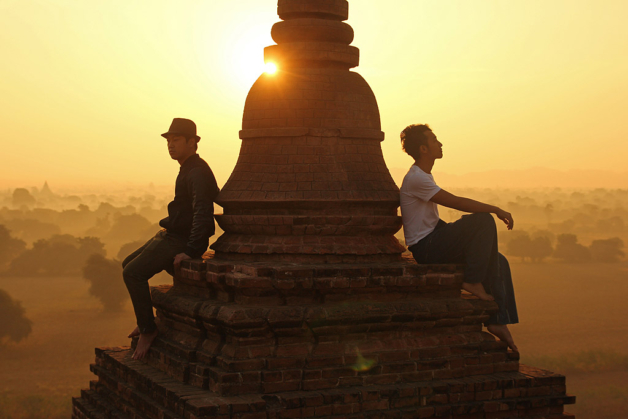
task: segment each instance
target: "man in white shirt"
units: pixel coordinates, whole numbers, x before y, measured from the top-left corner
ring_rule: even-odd
[[[511,350],[518,351],[507,325],[518,323],[517,311],[509,265],[505,257],[498,252],[497,243],[497,232],[495,222],[491,214],[495,214],[511,230],[514,224],[511,214],[497,207],[466,198],[456,196],[438,187],[431,173],[435,160],[443,157],[442,146],[428,125],[416,124],[405,128],[401,134],[402,149],[416,160],[406,175],[400,190],[400,203],[406,244],[418,263],[465,263],[465,281],[462,285],[463,289],[484,300],[496,301],[501,309],[486,322],[487,330],[508,344]],[[450,224],[439,219],[438,205],[470,213]]]

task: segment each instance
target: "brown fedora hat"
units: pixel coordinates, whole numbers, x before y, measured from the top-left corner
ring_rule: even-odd
[[[166,138],[167,135],[181,135],[187,138],[196,138],[197,141],[200,141],[201,137],[196,134],[196,124],[192,120],[181,118],[174,118],[168,131],[168,132],[161,134],[162,137]]]

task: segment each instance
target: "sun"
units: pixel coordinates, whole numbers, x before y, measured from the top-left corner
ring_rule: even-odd
[[[275,63],[269,62],[265,64],[265,73],[266,73],[271,75],[276,73],[278,69],[277,65]]]

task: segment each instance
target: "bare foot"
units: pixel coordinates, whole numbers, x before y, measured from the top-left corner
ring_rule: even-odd
[[[138,360],[143,359],[148,352],[151,345],[157,336],[159,331],[155,330],[154,332],[148,333],[141,333],[140,337],[133,355],[132,358]]]
[[[515,352],[519,352],[517,347],[514,342],[513,338],[507,326],[508,325],[492,324],[487,326],[487,330],[498,338],[502,341],[506,342],[511,349]]]
[[[140,335],[139,327],[136,327],[128,336],[128,338],[132,338]]]
[[[494,301],[494,298],[486,292],[482,284],[483,283],[468,283],[464,282],[462,285],[462,289],[469,292],[478,297],[482,300],[489,301]]]

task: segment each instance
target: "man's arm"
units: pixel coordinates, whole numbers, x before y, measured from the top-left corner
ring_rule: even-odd
[[[191,193],[193,212],[193,217],[192,226],[185,253],[177,254],[174,261],[174,265],[179,265],[181,261],[193,258],[198,258],[206,251],[209,238],[215,233],[215,226],[213,216],[213,203],[219,191],[213,173],[202,170],[197,168],[190,171],[188,175],[188,187]]]
[[[465,212],[474,213],[493,213],[506,224],[508,229],[511,230],[514,226],[514,221],[511,214],[495,206],[487,204],[467,198],[459,197],[442,189],[429,200],[439,205]]]

